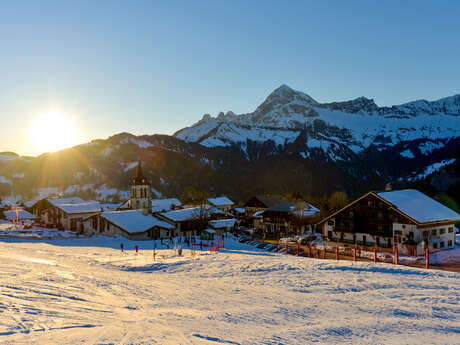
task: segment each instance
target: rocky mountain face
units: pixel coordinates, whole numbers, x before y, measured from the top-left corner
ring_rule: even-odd
[[[416,187],[430,194],[447,193],[460,201],[460,95],[445,98],[432,102],[422,100],[390,107],[378,107],[373,100],[362,97],[346,102],[320,103],[306,94],[283,85],[270,94],[264,102],[252,113],[237,115],[232,112],[221,113],[214,117],[208,114],[192,126],[176,132],[173,136],[161,135],[135,136],[125,132],[103,140],[97,140],[65,150],[36,157],[20,157],[12,153],[0,154],[0,193],[18,193],[29,199],[46,187],[56,187],[63,191],[73,192],[72,186],[86,186],[90,189],[116,192],[127,188],[139,158],[145,162],[144,170],[157,190],[165,196],[179,196],[188,187],[206,190],[211,194],[226,194],[238,201],[257,193],[290,193],[297,191],[313,199],[338,190],[346,191],[351,198],[371,189],[382,189],[389,181],[396,187]]]

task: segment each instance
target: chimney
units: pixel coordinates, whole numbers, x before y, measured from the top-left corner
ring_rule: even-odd
[[[387,183],[385,187],[385,191],[391,191],[392,189],[391,183]]]

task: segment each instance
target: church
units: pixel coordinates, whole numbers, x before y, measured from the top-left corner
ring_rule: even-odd
[[[121,235],[132,240],[145,240],[163,238],[167,238],[176,235],[176,228],[175,224],[158,218],[152,214],[151,187],[150,183],[145,177],[143,173],[141,162],[139,161],[135,178],[133,178],[130,190],[131,196],[117,211],[106,211],[90,217],[85,220],[85,230],[88,232],[110,235]]]

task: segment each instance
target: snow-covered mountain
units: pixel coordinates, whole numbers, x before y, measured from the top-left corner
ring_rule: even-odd
[[[428,146],[442,146],[444,142],[460,135],[460,95],[445,98],[432,102],[420,100],[390,107],[378,107],[373,100],[362,97],[349,101],[328,103],[319,103],[305,93],[291,89],[287,85],[282,85],[271,93],[261,105],[252,113],[237,115],[232,112],[222,113],[215,117],[205,114],[202,119],[192,126],[176,132],[173,136],[188,142],[195,142],[207,147],[238,146],[244,153],[249,142],[263,142],[272,141],[276,147],[292,143],[301,138],[305,140],[306,158],[313,149],[321,149],[333,160],[348,159],[350,152],[357,154],[374,144],[379,150],[405,142],[417,140],[429,140],[420,143],[422,152]]]
[[[433,102],[417,101],[391,107],[378,107],[373,100],[361,97],[351,101],[320,104],[308,95],[283,85],[270,94],[264,102],[252,113],[237,115],[231,112],[213,117],[206,115],[193,126],[178,131],[174,136],[162,135],[147,135],[137,136],[127,133],[122,133],[54,153],[31,157],[22,157],[10,152],[0,153],[0,198],[21,196],[28,200],[39,197],[43,191],[58,191],[62,193],[77,193],[86,199],[106,197],[116,192],[120,200],[126,197],[117,192],[127,190],[139,159],[145,164],[144,170],[158,194],[174,197],[180,196],[188,188],[193,187],[217,195],[227,195],[236,201],[267,192],[286,194],[294,191],[317,198],[340,189],[355,197],[372,189],[382,189],[389,181],[397,188],[417,188],[432,195],[445,193],[460,201],[460,94]]]

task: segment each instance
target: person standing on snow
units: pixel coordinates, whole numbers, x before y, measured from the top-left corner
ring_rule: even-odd
[[[122,242],[121,241],[120,246],[121,252],[123,253],[124,246]]]

